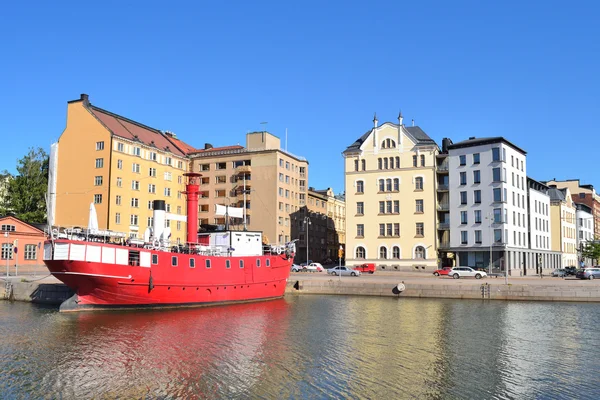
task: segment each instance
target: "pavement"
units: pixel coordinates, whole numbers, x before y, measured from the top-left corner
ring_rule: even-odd
[[[362,274],[358,277],[346,276],[334,276],[330,275],[325,272],[317,272],[313,273],[307,272],[290,273],[290,280],[318,280],[323,281],[336,280],[379,283],[407,283],[441,285],[480,285],[486,282],[490,284],[505,284],[505,277],[488,277],[480,279],[470,278],[453,279],[452,277],[444,276],[437,277],[425,272],[377,271],[373,274]],[[591,281],[578,279],[573,276],[563,278],[553,277],[549,275],[535,276],[509,276],[507,280],[509,284],[515,285],[564,286],[600,286],[600,279]]]

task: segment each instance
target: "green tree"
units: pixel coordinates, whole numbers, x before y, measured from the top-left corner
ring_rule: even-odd
[[[593,242],[587,242],[583,247],[582,252],[582,256],[583,258],[587,258],[593,260],[595,264],[600,260],[600,241],[595,241]]]
[[[9,176],[6,188],[6,193],[3,206],[4,211],[14,213],[16,217],[30,223],[42,223],[46,221],[46,195],[48,183],[49,157],[47,153],[41,148],[30,148],[28,153],[22,158],[18,160],[17,167],[17,174],[14,176]]]

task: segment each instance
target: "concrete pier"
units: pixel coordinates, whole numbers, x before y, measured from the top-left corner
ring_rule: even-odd
[[[5,278],[0,279],[0,299],[15,301],[23,301],[41,304],[55,305],[59,305],[74,294],[72,290],[58,280],[51,276],[43,277],[21,276]]]

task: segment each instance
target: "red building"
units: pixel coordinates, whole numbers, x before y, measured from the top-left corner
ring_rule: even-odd
[[[0,275],[6,274],[6,266],[8,261],[10,274],[15,275],[15,266],[19,267],[24,266],[24,267],[43,266],[43,243],[45,239],[44,231],[17,218],[12,216],[0,217],[0,238],[1,248]]]

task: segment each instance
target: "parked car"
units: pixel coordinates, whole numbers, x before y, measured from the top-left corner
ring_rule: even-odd
[[[480,279],[483,277],[487,277],[487,273],[483,271],[478,271],[472,268],[468,267],[455,267],[449,271],[448,275],[453,277],[454,279],[458,279],[462,277],[475,277],[476,279]]]
[[[567,266],[569,267],[565,267],[564,269],[566,273],[566,275],[576,275],[577,269],[577,267],[573,266]]]
[[[433,273],[434,276],[448,275],[452,268],[450,267],[444,267],[441,269],[435,270]]]
[[[567,269],[556,269],[552,272],[552,276],[555,277],[566,277],[568,274],[566,270]]]
[[[353,267],[354,270],[359,271],[363,273],[368,273],[372,274],[374,273],[376,268],[374,263],[365,263],[363,264],[357,265]]]
[[[345,266],[337,266],[327,270],[327,273],[335,276],[338,275],[343,275],[341,276],[347,275],[354,276],[358,276],[362,273],[361,272],[356,270],[353,270]]]
[[[594,267],[586,268],[578,270],[576,273],[576,278],[594,280],[592,279],[600,278],[600,266],[596,266]]]
[[[324,267],[319,263],[311,263],[306,267],[308,271],[313,272],[320,272],[324,271]]]
[[[291,270],[293,272],[298,272],[302,271],[303,267],[301,265],[293,264]]]

